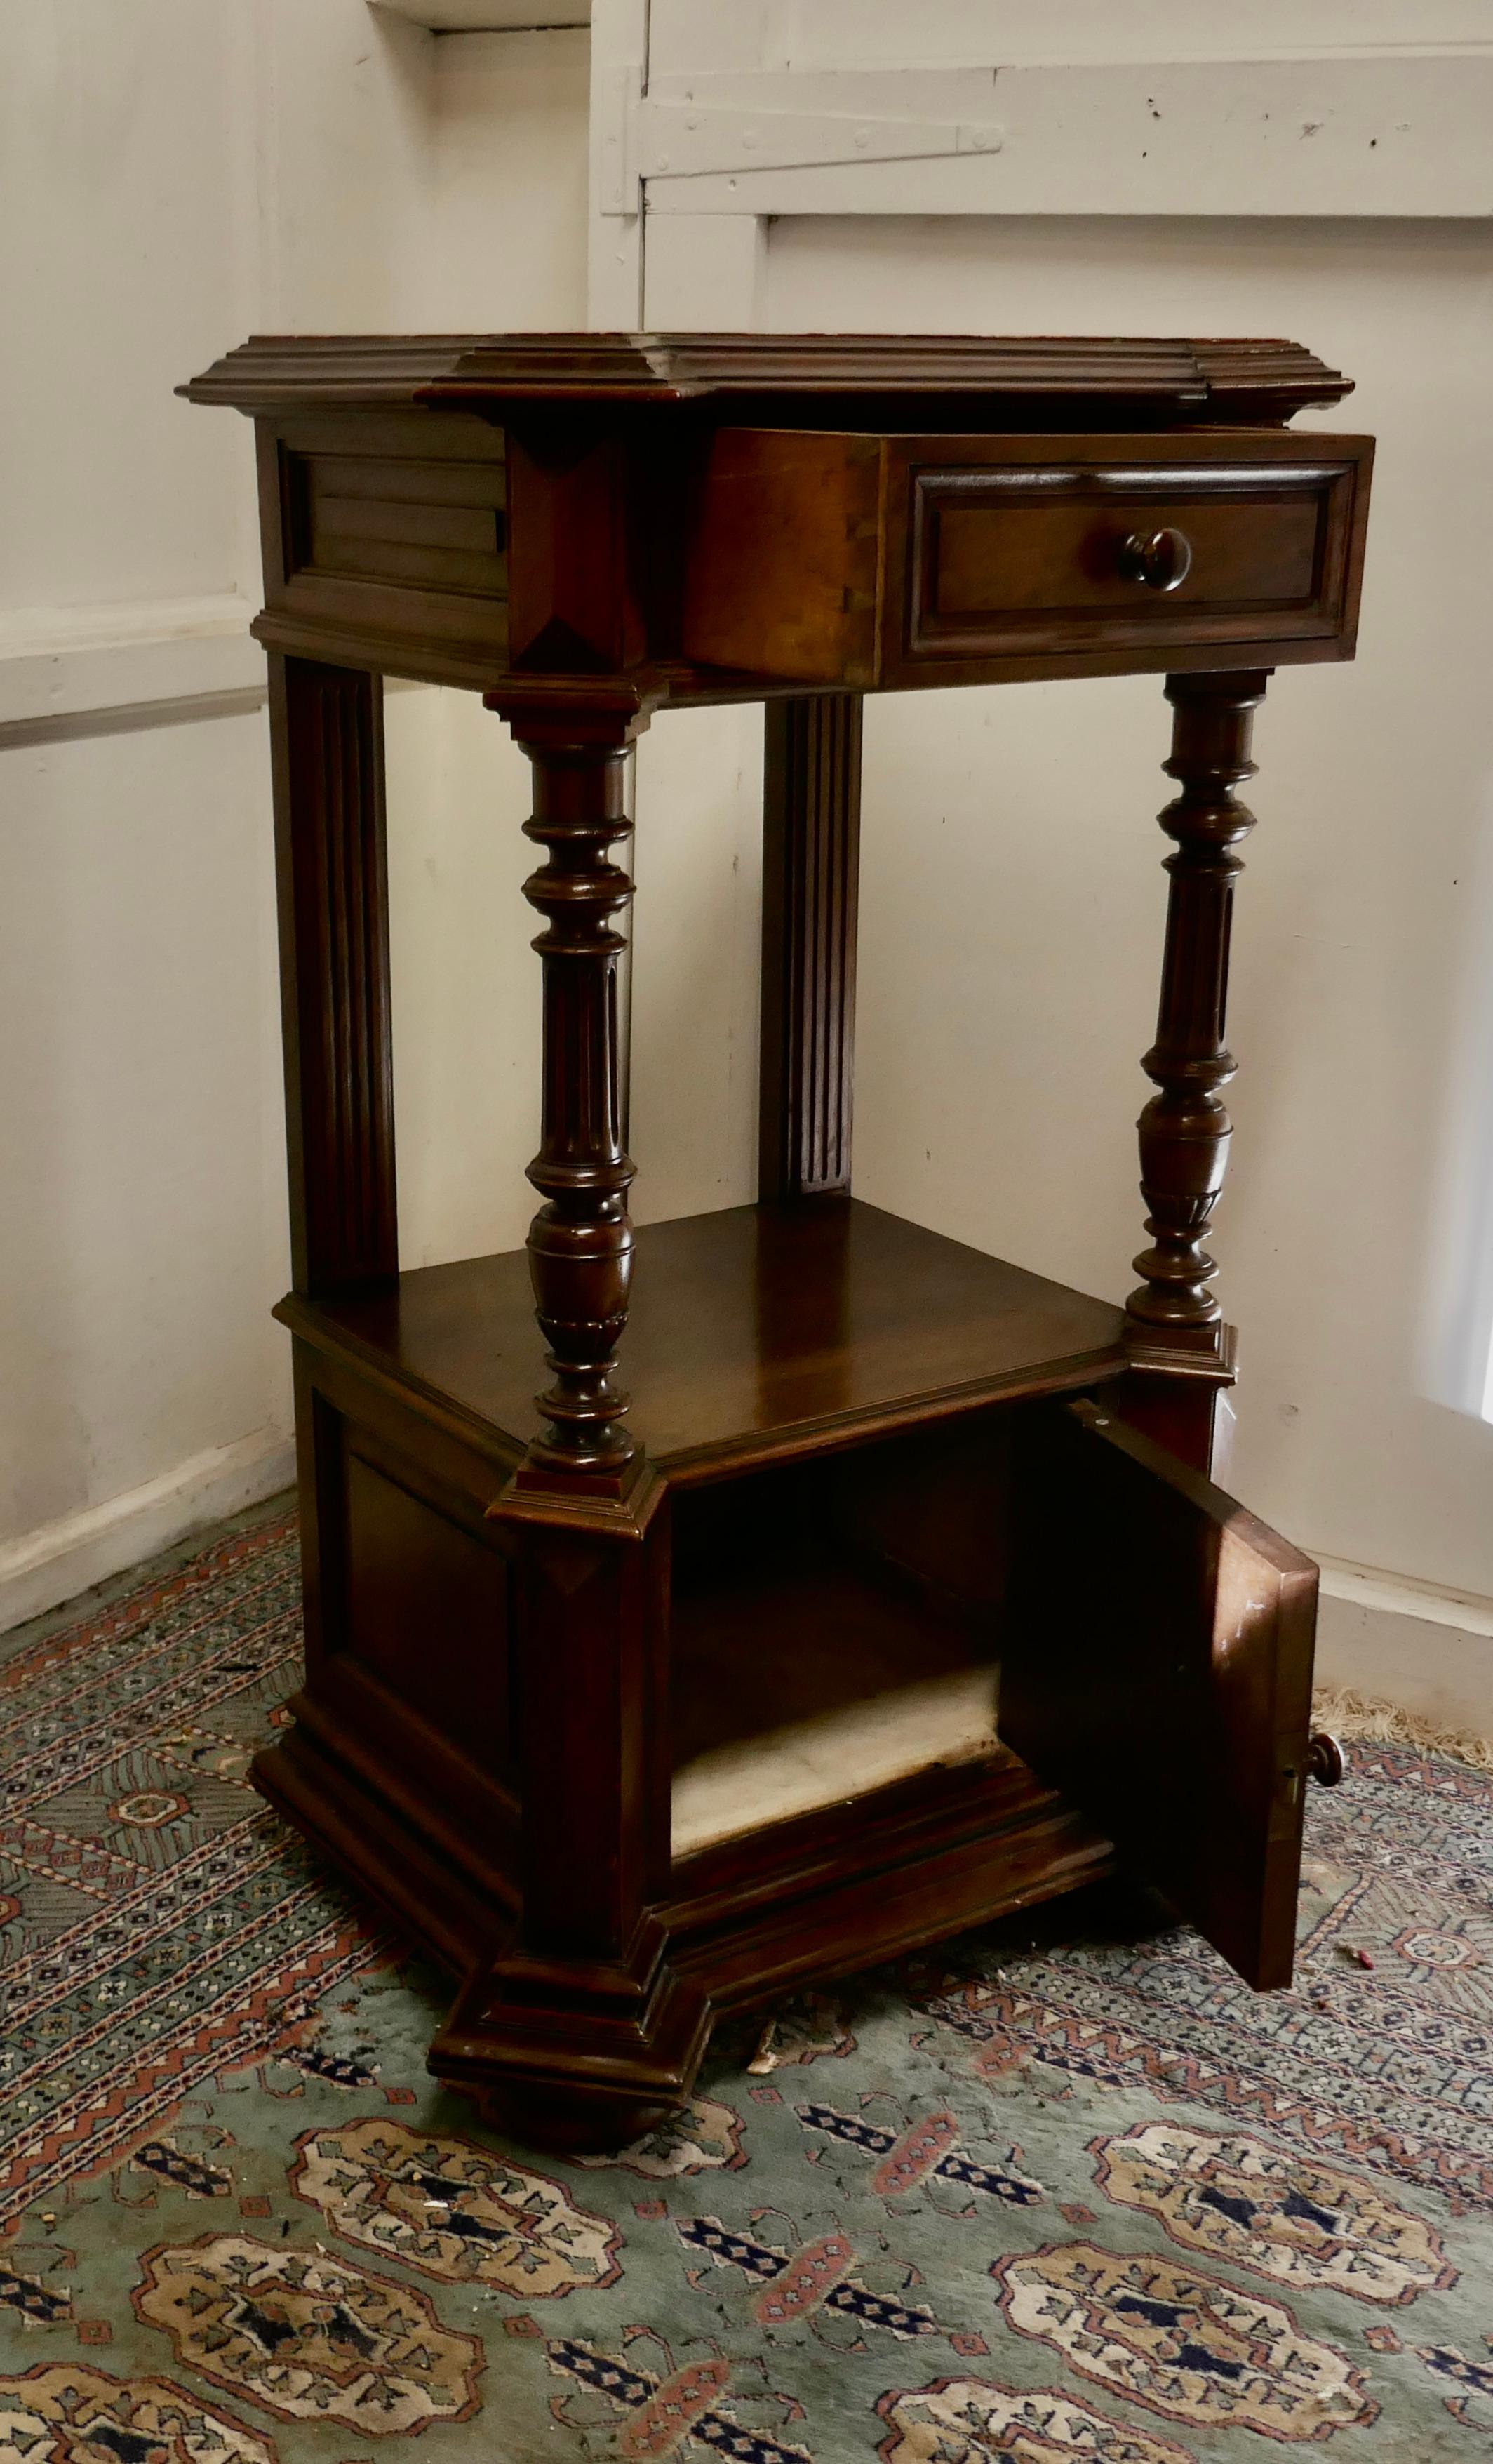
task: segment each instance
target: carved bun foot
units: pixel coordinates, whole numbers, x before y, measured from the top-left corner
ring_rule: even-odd
[[[1322,1786],[1334,1787],[1341,1784],[1346,1774],[1347,1761],[1343,1747],[1337,1739],[1327,1731],[1313,1732],[1308,1742],[1306,1770],[1308,1776]]]
[[[689,2096],[711,2031],[712,2008],[701,1988],[670,1966],[664,1928],[651,1912],[646,1913],[626,1956],[615,1962],[553,1961],[515,1946],[468,1978],[429,2050],[429,2068],[446,2085],[474,2101],[494,2124],[509,2135],[563,2152],[608,2151],[628,2144]]]

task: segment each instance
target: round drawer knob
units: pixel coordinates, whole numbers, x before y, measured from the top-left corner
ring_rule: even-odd
[[[1306,1768],[1309,1777],[1327,1788],[1340,1785],[1346,1773],[1347,1762],[1342,1746],[1329,1732],[1320,1731],[1312,1734],[1308,1742]]]
[[[1149,535],[1131,534],[1120,546],[1118,561],[1120,572],[1128,579],[1158,591],[1174,591],[1187,577],[1192,567],[1193,553],[1190,541],[1182,532],[1167,526]]]

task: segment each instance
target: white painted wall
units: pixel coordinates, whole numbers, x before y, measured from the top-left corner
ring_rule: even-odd
[[[538,858],[520,828],[531,808],[528,766],[500,721],[467,693],[394,691],[385,697],[401,1257],[411,1266],[522,1244],[536,1199],[522,1170],[538,1145],[539,1076],[538,961],[529,947],[538,924],[520,885]],[[409,328],[449,331],[581,327],[585,322],[587,38],[582,31],[445,35],[431,45],[429,230],[418,300],[408,303]]]
[[[441,37],[360,1],[37,0],[0,17],[0,181],[8,381],[0,392],[0,1024],[8,1060],[0,1100],[8,1202],[0,1225],[0,1623],[30,1614],[289,1477],[287,1345],[267,1311],[287,1280],[263,660],[245,629],[258,594],[249,425],[176,402],[171,388],[250,331],[573,324],[584,320],[585,34]],[[497,722],[452,695],[391,695],[392,861],[402,891],[396,974],[407,1242],[416,1258],[522,1238],[536,1075],[537,1004],[523,900],[525,778]]]
[[[265,825],[263,716],[251,715],[0,753],[3,953],[0,963],[7,1199],[1,1286],[6,1370],[0,1437],[6,1539],[12,1544],[184,1471],[241,1497],[262,1456],[274,1464],[286,1429],[282,1349],[264,1310],[284,1278],[283,1174],[273,1111],[278,1077],[273,979],[273,905]],[[51,1576],[24,1561],[10,1568],[47,1587]]]
[[[244,141],[233,104],[241,51],[233,12],[168,0],[129,11],[66,0],[6,13],[0,32],[0,187],[7,369],[0,408],[6,552],[0,573],[0,973],[6,1204],[0,1233],[5,1374],[0,1407],[0,1608],[19,1616],[171,1535],[200,1502],[231,1507],[287,1465],[283,1363],[263,1311],[283,1268],[283,1174],[270,1128],[275,1060],[263,724],[252,709],[258,663],[243,634],[246,528],[237,440],[171,399],[171,388],[247,311],[239,233]],[[175,696],[208,688],[230,693],[233,715],[202,718]],[[169,725],[115,732],[156,698],[170,701]]]

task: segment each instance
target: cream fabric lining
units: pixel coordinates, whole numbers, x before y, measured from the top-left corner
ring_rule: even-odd
[[[673,1854],[678,1857],[751,1830],[855,1797],[935,1765],[963,1762],[990,1752],[996,1745],[997,1671],[989,1664],[968,1667],[891,1689],[701,1751],[675,1772],[672,1798]]]

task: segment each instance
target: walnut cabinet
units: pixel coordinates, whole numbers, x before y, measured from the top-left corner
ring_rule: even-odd
[[[309,1665],[291,1728],[255,1765],[264,1793],[453,1978],[430,2064],[526,2134],[613,2140],[687,2092],[716,2015],[1128,1867],[1156,1885],[1253,1986],[1289,1981],[1305,1781],[1335,1774],[1331,1742],[1309,1736],[1315,1569],[1211,1482],[1215,1428],[1236,1371],[1205,1243],[1229,1143],[1224,996],[1253,718],[1276,666],[1352,655],[1372,449],[1365,438],[1288,425],[1348,385],[1288,342],[605,335],[252,341],[184,390],[252,414],[258,435],[278,866],[295,1287],[278,1309],[295,1348]],[[1161,674],[1171,713],[1167,944],[1138,1148],[1146,1239],[1125,1307],[1090,1297],[861,1203],[850,1188],[861,697],[872,692],[1134,671]],[[515,733],[535,772],[527,840],[545,1031],[537,1212],[527,1249],[402,1274],[397,1243],[381,724],[384,675],[468,687]],[[633,1229],[616,985],[628,897],[626,751],[671,704],[759,699],[767,730],[758,1202]]]

